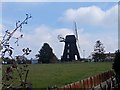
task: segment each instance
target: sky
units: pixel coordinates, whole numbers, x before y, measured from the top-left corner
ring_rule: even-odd
[[[67,34],[68,35],[74,34],[74,26],[73,21],[76,21],[77,25],[78,35],[79,39],[77,43],[79,43],[80,47],[79,52],[80,52],[80,56],[83,57],[83,50],[86,58],[87,57],[93,52],[95,43],[98,39],[99,40],[103,43],[106,52],[116,52],[114,51],[118,49],[118,3],[116,2],[8,2],[5,0],[6,2],[4,2],[0,3],[0,7],[2,7],[0,18],[1,23],[0,24],[0,36],[4,35],[5,30],[7,30],[12,31],[15,27],[15,25],[16,21],[20,20],[20,21],[24,20],[26,13],[31,14],[32,18],[28,21],[28,24],[23,26],[22,31],[23,32],[16,32],[14,36],[16,37],[17,36],[21,33],[25,34],[24,35],[23,40],[22,38],[19,42],[19,46],[17,46],[13,43],[10,44],[14,47],[14,56],[19,55],[23,54],[22,53],[21,49],[24,48],[29,47],[32,51],[28,58],[35,58],[35,56],[41,48],[42,47],[44,43],[49,43],[49,44],[53,50],[53,51],[59,59],[62,55],[64,48],[65,43],[58,40],[57,37],[60,33],[64,38]]]

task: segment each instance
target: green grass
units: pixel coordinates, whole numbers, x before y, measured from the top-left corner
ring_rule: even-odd
[[[76,82],[76,81],[84,79],[88,77],[111,69],[112,65],[112,63],[110,62],[100,62],[102,63],[98,62],[100,63],[77,63],[73,64],[75,63],[65,64],[39,64],[29,65],[29,67],[30,71],[28,76],[28,80],[32,82],[33,88],[47,88],[49,85],[50,87],[55,85],[58,86],[64,86],[64,85],[72,83],[72,82]]]

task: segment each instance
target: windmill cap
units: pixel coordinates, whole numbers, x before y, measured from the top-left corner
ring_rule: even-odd
[[[66,42],[75,43],[76,41],[75,35],[67,35],[65,41]]]

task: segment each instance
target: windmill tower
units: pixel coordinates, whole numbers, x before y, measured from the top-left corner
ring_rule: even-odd
[[[80,60],[80,57],[79,52],[77,46],[78,36],[77,32],[76,23],[74,23],[75,25],[75,35],[66,35],[66,37],[65,38],[60,35],[58,35],[58,38],[60,42],[65,42],[65,44],[63,54],[61,58],[61,61],[67,61]],[[79,44],[78,43],[78,45],[79,45]]]

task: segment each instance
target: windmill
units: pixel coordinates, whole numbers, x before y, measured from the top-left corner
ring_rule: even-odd
[[[65,39],[62,35],[58,35],[58,38],[60,42],[65,42],[65,44],[63,54],[61,58],[61,61],[67,61],[80,60],[80,57],[79,52],[77,46],[78,39],[78,35],[77,31],[76,22],[74,22],[75,27],[74,32],[75,30],[75,35],[66,35]],[[78,42],[78,44],[79,49],[80,47]]]

